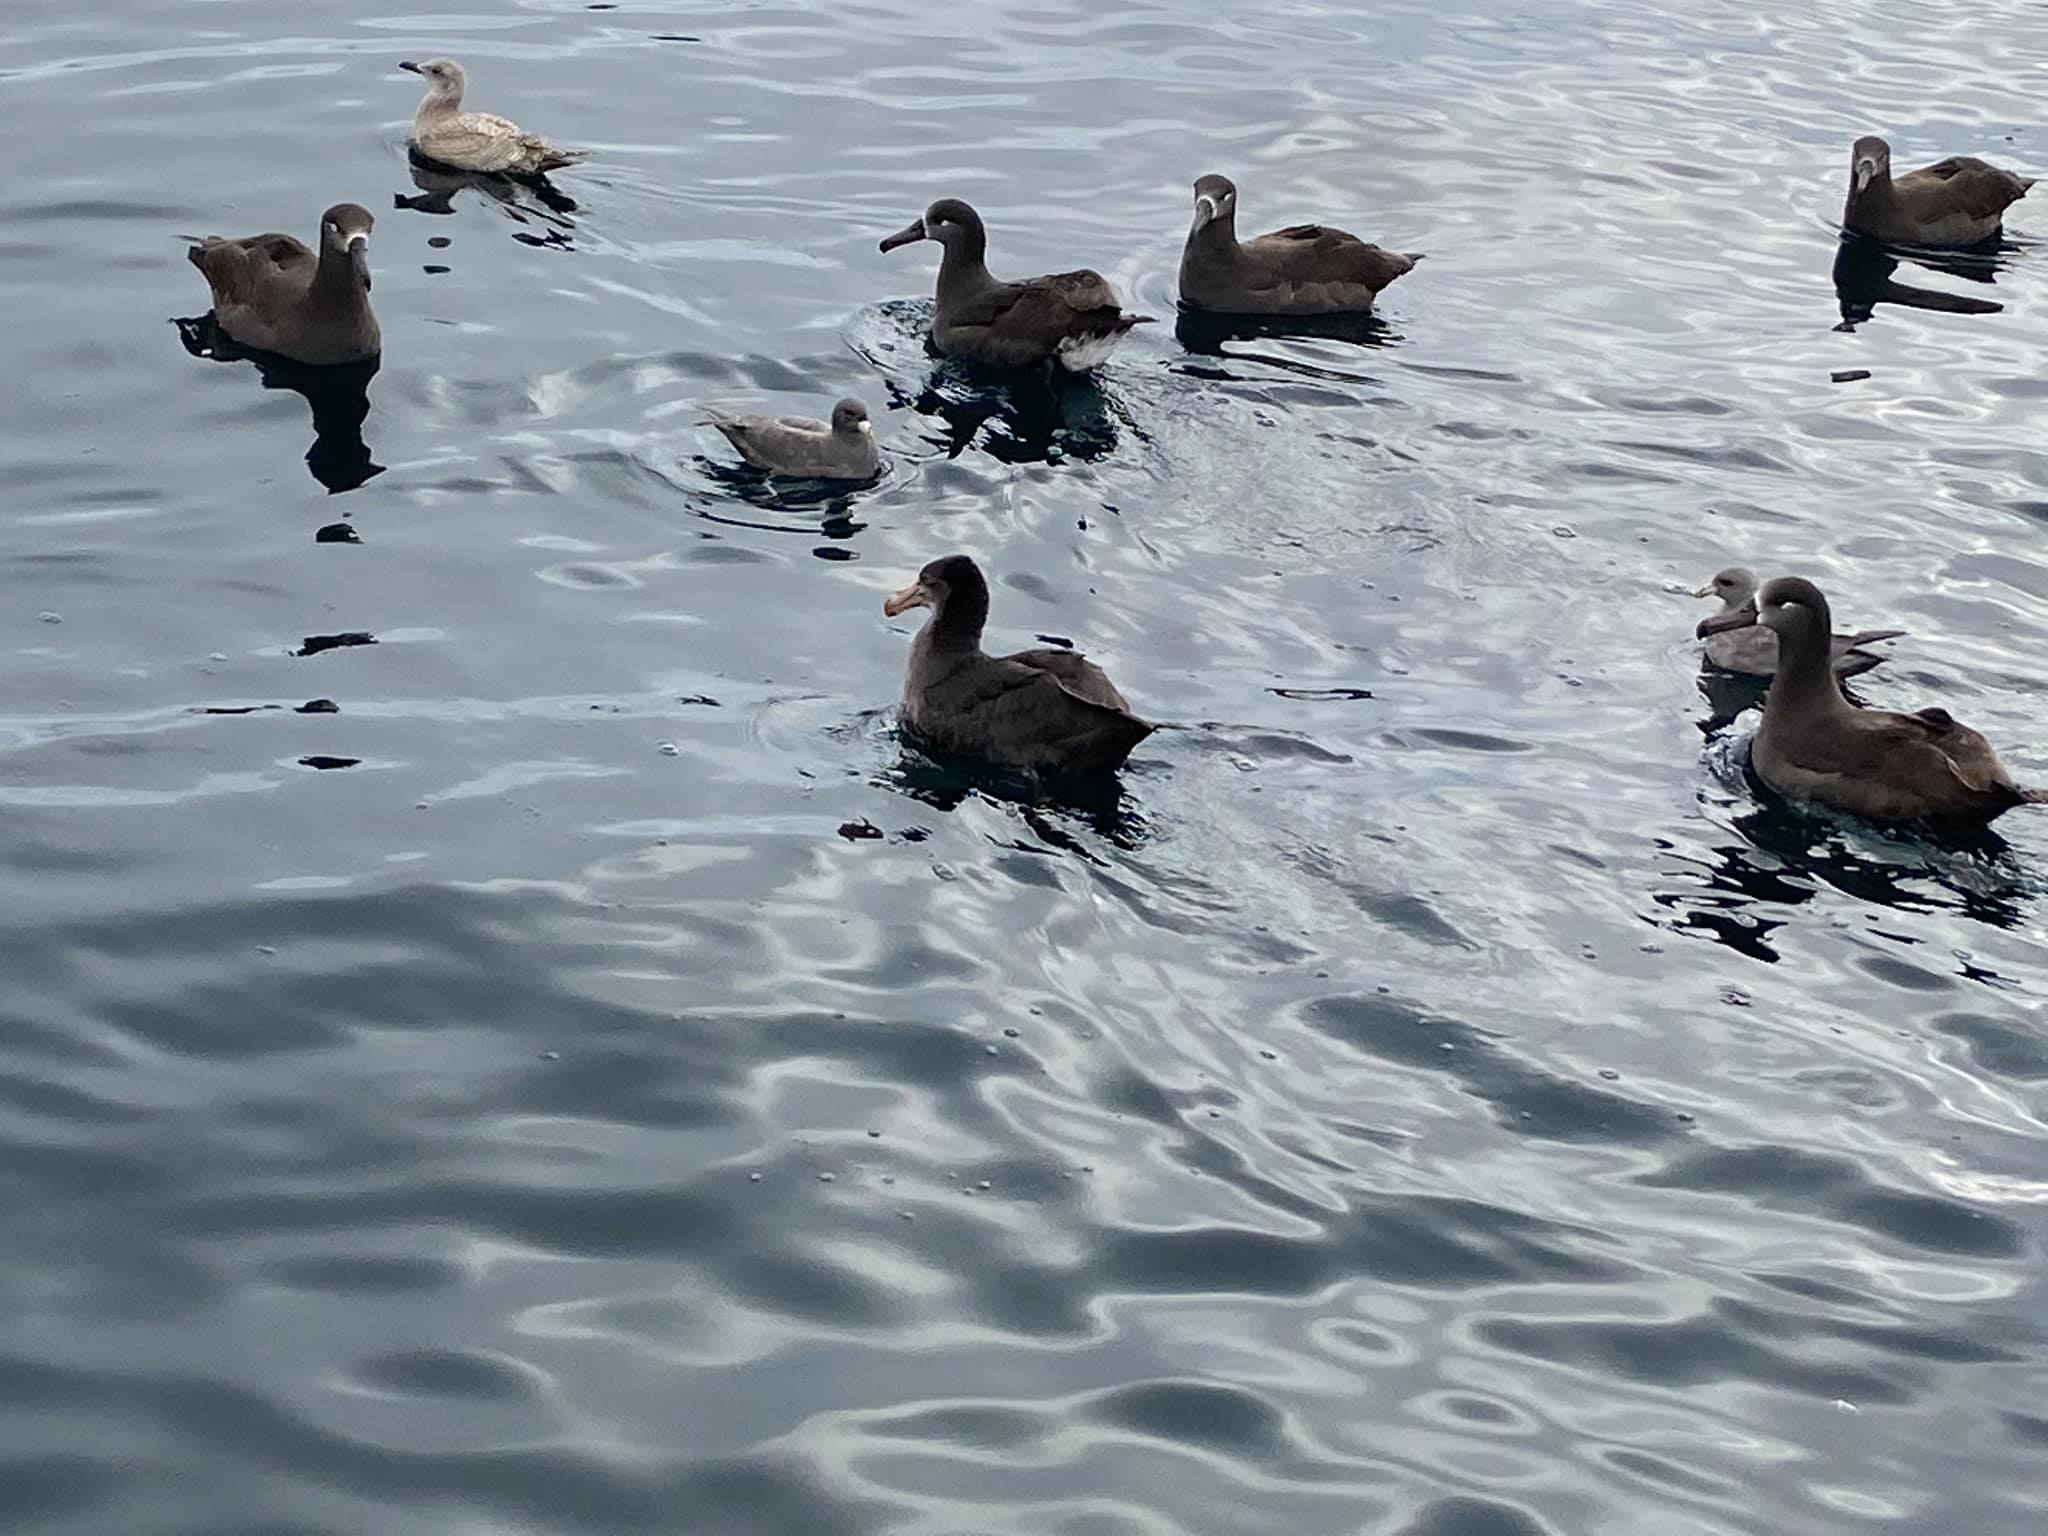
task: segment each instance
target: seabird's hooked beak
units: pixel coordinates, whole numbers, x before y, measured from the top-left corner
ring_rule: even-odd
[[[1217,199],[1211,194],[1204,193],[1197,195],[1194,201],[1194,229],[1200,229],[1220,216],[1221,209]]]
[[[1705,639],[1716,633],[1753,626],[1760,622],[1760,615],[1753,599],[1740,608],[1714,615],[1702,620],[1696,628],[1696,638]]]
[[[918,218],[901,231],[882,240],[879,244],[879,250],[885,253],[902,246],[929,238],[923,218]]]
[[[1689,592],[1690,596],[1696,599],[1705,599],[1715,595],[1712,585],[1706,585]]]
[[[913,608],[932,606],[931,595],[920,579],[911,583],[888,598],[882,607],[885,616],[893,618]]]
[[[1854,188],[1859,193],[1866,190],[1878,172],[1878,165],[1875,159],[1865,155],[1857,160],[1854,167]]]
[[[873,434],[873,429],[871,421],[866,418],[862,418],[857,424],[857,429],[860,433],[871,437]]]
[[[404,71],[420,74],[425,73],[420,64],[414,61],[402,60],[397,67]]]
[[[366,292],[373,286],[367,257],[369,237],[366,231],[355,231],[347,235],[345,245],[356,273],[360,279]]]

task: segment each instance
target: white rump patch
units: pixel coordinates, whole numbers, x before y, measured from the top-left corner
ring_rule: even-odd
[[[1085,372],[1098,366],[1108,359],[1121,339],[1120,334],[1111,333],[1106,335],[1065,338],[1058,344],[1056,355],[1059,365],[1071,372]]]

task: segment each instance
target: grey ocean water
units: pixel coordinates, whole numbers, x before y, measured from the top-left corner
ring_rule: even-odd
[[[1843,331],[1833,228],[1853,137],[1885,131],[1903,164],[1966,151],[2044,172],[2042,14],[2031,4],[1278,4],[643,4],[12,0],[0,17],[0,294],[8,319],[0,559],[0,1510],[32,1536],[591,1536],[654,1532],[1029,1536],[1820,1536],[1856,1530],[2034,1536],[2048,1523],[2043,815],[2008,817],[2005,847],[1940,848],[1762,804],[1741,776],[1742,704],[1697,690],[1689,589],[1731,559],[1815,576],[1849,625],[1909,628],[1867,699],[1948,705],[2048,781],[2048,460],[2041,435],[2048,200],[2021,203],[1995,268],[1890,278],[2005,306],[1974,316],[1889,304]],[[1112,807],[1029,806],[906,760],[891,725],[909,631],[878,606],[925,559],[958,548],[994,575],[993,644],[1072,638],[1158,720]],[[172,322],[205,308],[177,236],[313,228],[336,200],[370,206],[384,365],[352,412],[187,352]],[[999,273],[1095,264],[1153,316],[1093,385],[1035,401],[968,388],[921,351],[932,247],[878,255],[874,242],[946,192],[983,208]],[[1197,173],[1234,175],[1251,230],[1320,217],[1428,256],[1360,341],[1175,335],[1172,279]],[[434,52],[470,66],[473,102],[598,154],[556,183],[573,209],[413,177],[403,146],[418,83],[395,63]],[[852,498],[788,498],[728,476],[699,402],[813,412],[847,391],[870,401],[893,473]]]

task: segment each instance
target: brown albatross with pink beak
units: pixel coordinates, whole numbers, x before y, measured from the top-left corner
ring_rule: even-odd
[[[1082,778],[1114,771],[1155,727],[1132,713],[1126,700],[1099,667],[1072,649],[1036,649],[993,658],[980,647],[990,599],[983,575],[971,557],[958,553],[928,563],[913,582],[885,600],[884,613],[892,618],[921,605],[933,613],[911,645],[902,704],[902,722],[913,737],[936,750],[1046,777]]]

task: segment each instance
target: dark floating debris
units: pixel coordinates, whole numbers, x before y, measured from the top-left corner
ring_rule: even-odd
[[[859,560],[858,552],[852,550],[834,546],[819,546],[812,551],[813,556],[822,560],[841,562],[850,562]]]
[[[842,823],[837,830],[839,835],[850,841],[879,840],[885,836],[884,831],[865,818]]]
[[[1045,634],[1036,634],[1035,638],[1043,643],[1053,645],[1063,649],[1070,650],[1074,649],[1074,641],[1068,637]]]
[[[282,707],[274,704],[248,706],[221,706],[199,707],[193,712],[210,716],[243,716],[265,711],[275,710]]]
[[[344,522],[338,522],[321,527],[315,532],[315,543],[337,543],[358,544],[362,542],[359,534],[351,524]]]
[[[1830,376],[1832,382],[1837,383],[1853,382],[1872,378],[1871,370],[1863,369],[1834,370]]]
[[[345,632],[337,634],[308,636],[303,639],[301,647],[290,654],[299,657],[309,657],[331,649],[373,645],[377,643],[374,635],[368,632]]]
[[[1266,691],[1287,699],[1307,701],[1347,701],[1370,700],[1376,697],[1369,689],[1346,687],[1319,689],[1307,689],[1283,687],[1269,687]]]
[[[721,707],[718,700],[709,695],[679,695],[676,701],[678,704],[708,707]]]
[[[316,698],[296,707],[294,712],[302,715],[319,714],[339,714],[339,706],[333,700],[325,698]]]
[[[449,236],[437,235],[429,237],[427,244],[431,249],[446,249],[452,245],[452,240]]]
[[[316,754],[302,757],[298,760],[300,765],[319,771],[348,768],[358,765],[361,759]]]
[[[423,264],[422,269],[423,274],[430,275],[445,275],[453,271],[449,266],[440,264]]]

